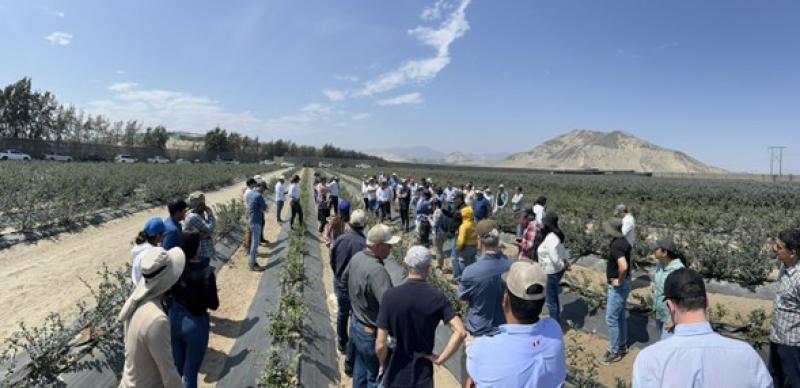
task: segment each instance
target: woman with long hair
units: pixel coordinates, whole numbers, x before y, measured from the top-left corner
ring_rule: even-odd
[[[331,217],[331,221],[327,225],[324,234],[324,239],[326,247],[330,248],[339,236],[349,231],[350,211],[350,203],[346,200],[341,200],[338,204],[337,213]]]
[[[543,266],[547,275],[547,282],[545,298],[550,317],[560,323],[560,303],[559,299],[560,289],[560,282],[566,270],[569,270],[569,262],[564,245],[565,237],[558,224],[559,219],[557,214],[553,213],[547,213],[542,220],[542,228],[541,233],[544,239],[537,249],[539,263]]]

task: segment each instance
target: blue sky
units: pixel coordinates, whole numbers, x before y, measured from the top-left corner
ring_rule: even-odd
[[[701,160],[730,170],[762,172],[769,169],[768,145],[786,145],[785,170],[800,173],[800,145],[795,146],[800,123],[800,1],[717,0],[620,1],[455,0],[335,1],[331,0],[137,1],[74,0],[70,1],[3,0],[0,4],[0,46],[5,51],[0,66],[0,83],[7,84],[28,75],[36,88],[55,92],[60,101],[117,119],[139,119],[148,124],[165,124],[169,129],[202,132],[218,125],[263,139],[281,137],[316,146],[330,141],[338,146],[358,149],[425,144],[442,151],[495,152],[523,151],[570,129],[623,130],[657,144],[687,152]]]

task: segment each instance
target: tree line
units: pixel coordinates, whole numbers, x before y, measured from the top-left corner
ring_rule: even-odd
[[[58,142],[66,141],[134,147],[135,146],[165,149],[170,136],[167,128],[162,125],[147,127],[137,120],[114,121],[103,115],[88,114],[70,105],[60,104],[52,92],[33,90],[31,80],[27,77],[0,89],[0,137],[51,141]],[[281,156],[366,159],[376,159],[375,157],[354,151],[341,149],[329,144],[319,147],[299,145],[291,141],[279,139],[264,142],[220,127],[216,127],[206,132],[201,141],[205,150],[212,153],[257,154],[267,157]]]

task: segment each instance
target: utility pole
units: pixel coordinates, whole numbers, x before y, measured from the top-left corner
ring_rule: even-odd
[[[767,148],[770,150],[770,175],[774,175],[774,166],[777,161],[778,167],[778,176],[782,176],[782,170],[783,150],[788,147],[782,146],[771,146]]]

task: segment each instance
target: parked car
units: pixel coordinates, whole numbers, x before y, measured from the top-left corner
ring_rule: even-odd
[[[180,158],[175,161],[176,164],[192,164],[192,162],[191,161]]]
[[[331,168],[332,166],[332,164],[330,163],[319,162],[318,165],[319,168]]]
[[[372,167],[368,164],[362,163],[355,165],[355,168],[366,169],[368,169]]]
[[[295,164],[290,162],[283,162],[279,165],[282,167],[295,167]]]
[[[114,161],[117,163],[135,163],[139,160],[138,159],[130,155],[120,154],[115,157]]]
[[[31,160],[31,156],[19,150],[13,149],[8,149],[0,152],[0,160]]]
[[[44,160],[56,161],[65,162],[71,162],[74,160],[71,156],[63,154],[56,152],[52,153],[49,153],[44,155]]]
[[[153,164],[169,164],[170,160],[164,156],[158,155],[157,156],[150,158],[147,159],[147,162]]]
[[[275,162],[270,160],[264,160],[260,162],[261,165],[265,165],[270,166],[275,165]]]

